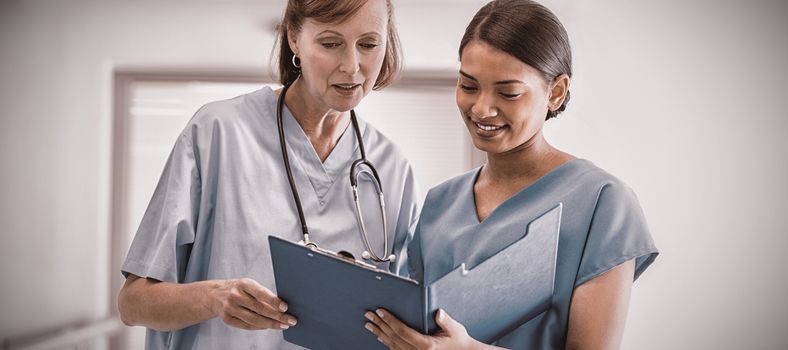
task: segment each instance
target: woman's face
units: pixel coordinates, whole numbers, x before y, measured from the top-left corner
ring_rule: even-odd
[[[530,144],[541,132],[549,106],[550,87],[539,71],[516,58],[479,40],[473,40],[466,45],[462,52],[459,77],[456,92],[456,102],[476,148],[492,154],[502,153],[518,149],[521,146]]]
[[[308,19],[302,24],[300,32],[292,34],[289,39],[290,47],[300,60],[301,72],[300,82],[304,84],[305,90],[317,108],[344,112],[353,108],[370,92],[376,81],[382,66],[386,50],[388,13],[385,0],[369,0],[362,8],[344,22],[336,24],[325,24]]]

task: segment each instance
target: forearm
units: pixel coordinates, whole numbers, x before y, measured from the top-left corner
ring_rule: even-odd
[[[118,306],[121,318],[125,324],[143,326],[161,331],[170,331],[184,328],[207,320],[217,316],[213,303],[212,295],[220,288],[221,281],[202,281],[184,284],[158,282],[134,276],[130,276],[119,295]]]

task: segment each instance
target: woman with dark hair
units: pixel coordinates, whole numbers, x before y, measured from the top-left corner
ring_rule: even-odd
[[[387,86],[400,69],[400,53],[390,0],[289,0],[280,29],[279,73],[282,90],[266,88],[228,100],[213,102],[202,107],[186,126],[175,145],[121,270],[127,278],[117,300],[123,323],[148,327],[146,349],[287,349],[300,347],[285,342],[280,331],[298,323],[287,311],[287,305],[272,292],[275,288],[267,236],[276,235],[295,242],[304,238],[332,251],[345,250],[357,256],[374,257],[368,262],[397,273],[405,260],[389,258],[403,250],[417,218],[417,194],[411,167],[392,142],[361,119],[357,119],[353,110],[370,91]],[[368,245],[362,244],[350,182],[350,167],[364,152],[378,173],[385,199],[387,241],[380,233],[383,222],[376,206],[363,214],[370,231]],[[362,203],[379,203],[372,176],[361,175],[358,184]]]
[[[530,0],[495,0],[479,10],[467,28],[459,47],[460,69],[456,95],[457,104],[475,147],[487,153],[487,162],[479,168],[449,180],[429,191],[413,241],[408,248],[411,275],[427,285],[463,264],[473,267],[524,236],[527,224],[562,203],[555,276],[551,305],[535,317],[513,326],[513,330],[495,341],[496,346],[519,349],[618,349],[622,337],[632,282],[655,260],[657,253],[636,196],[624,183],[587,160],[579,159],[550,145],[542,133],[545,121],[555,117],[567,107],[572,72],[570,48],[567,33],[557,18],[546,8]],[[378,309],[364,315],[371,321],[365,326],[391,349],[472,349],[493,347],[470,338],[464,327],[441,309],[435,316],[441,330],[429,337],[409,328],[386,310]],[[497,293],[491,290],[489,302],[494,302]]]

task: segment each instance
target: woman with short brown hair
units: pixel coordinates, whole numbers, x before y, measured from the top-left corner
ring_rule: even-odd
[[[148,327],[146,349],[288,349],[301,348],[285,342],[280,331],[298,323],[287,311],[287,305],[272,292],[275,288],[267,237],[272,234],[293,241],[308,239],[327,249],[348,251],[357,256],[372,256],[374,265],[397,273],[404,259],[391,259],[403,249],[417,218],[417,194],[412,168],[393,143],[352,111],[371,90],[383,88],[390,83],[400,68],[399,48],[390,0],[289,0],[280,32],[279,72],[283,89],[264,88],[232,99],[208,103],[195,114],[178,139],[121,270],[127,279],[117,301],[123,323]],[[366,149],[366,157],[376,168],[385,197],[388,240],[378,234],[383,221],[376,215],[365,217],[366,227],[375,227],[368,237],[370,245],[362,244],[349,180],[351,165]],[[360,177],[359,187],[366,186],[361,203],[378,203],[377,194],[370,188],[371,178]]]

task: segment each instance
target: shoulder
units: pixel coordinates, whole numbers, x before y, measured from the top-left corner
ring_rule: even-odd
[[[586,160],[581,160],[582,166],[585,170],[577,178],[577,186],[585,191],[595,191],[589,195],[596,196],[595,201],[591,202],[594,207],[594,216],[603,215],[614,215],[614,213],[625,213],[627,212],[640,214],[642,210],[640,206],[639,201],[633,189],[626,183],[616,176]]]
[[[630,188],[624,181],[607,171],[599,167],[590,161],[585,159],[577,159],[568,164],[573,168],[571,172],[575,174],[575,181],[577,185],[589,190],[594,190],[601,194],[602,192],[613,193],[620,193],[631,192]]]
[[[253,121],[263,119],[272,114],[274,107],[276,97],[274,91],[269,87],[264,87],[258,90],[227,99],[210,102],[204,105],[198,109],[188,123],[184,131],[189,131],[193,136],[202,137],[207,136],[217,128],[233,128],[240,125],[248,124]]]

